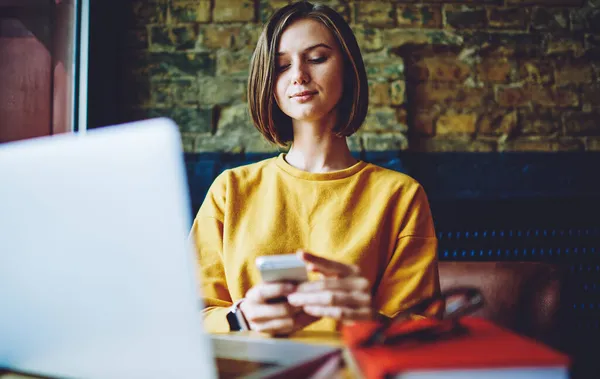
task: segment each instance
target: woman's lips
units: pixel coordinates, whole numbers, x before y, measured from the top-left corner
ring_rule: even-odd
[[[303,103],[308,101],[312,99],[317,93],[318,92],[310,92],[306,91],[293,96],[292,95],[292,100],[294,100],[300,103]]]

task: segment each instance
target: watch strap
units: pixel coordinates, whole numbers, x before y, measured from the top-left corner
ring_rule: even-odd
[[[231,331],[237,331],[250,330],[249,325],[242,312],[239,306],[241,302],[245,300],[244,298],[238,300],[231,306],[230,310],[227,315],[227,320],[229,324]]]

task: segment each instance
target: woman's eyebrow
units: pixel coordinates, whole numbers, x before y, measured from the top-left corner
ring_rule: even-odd
[[[324,43],[318,43],[320,44],[313,45],[303,50],[305,51],[302,52],[308,52],[315,49],[319,47],[323,47],[331,50],[333,49],[328,45]],[[276,53],[276,56],[281,56],[287,54],[285,51],[281,51]]]

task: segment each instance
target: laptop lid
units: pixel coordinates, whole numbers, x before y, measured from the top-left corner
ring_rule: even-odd
[[[97,378],[214,378],[216,374],[210,339],[203,331],[194,268],[194,257],[187,240],[190,222],[188,198],[180,140],[176,125],[164,118],[90,131],[86,136],[62,135],[0,145],[0,332],[0,367],[49,376]]]

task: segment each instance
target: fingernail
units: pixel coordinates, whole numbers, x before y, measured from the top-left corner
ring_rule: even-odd
[[[298,305],[298,300],[297,296],[294,296],[294,294],[290,294],[292,295],[288,295],[287,299],[290,304],[293,305]]]

